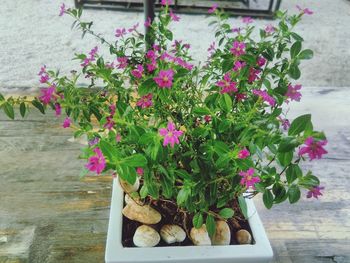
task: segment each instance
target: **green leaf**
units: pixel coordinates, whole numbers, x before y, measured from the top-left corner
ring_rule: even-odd
[[[293,63],[292,65],[291,63],[288,73],[290,77],[296,80],[300,78],[301,74],[300,70],[297,63]]]
[[[24,117],[26,112],[26,106],[24,102],[23,101],[20,105],[20,113],[22,117]]]
[[[165,37],[169,40],[172,41],[173,39],[173,34],[170,30],[166,30],[164,33]]]
[[[224,218],[227,219],[232,218],[234,214],[234,210],[230,208],[222,208],[224,209],[220,210],[219,215]]]
[[[275,194],[274,203],[276,204],[280,203],[286,200],[288,197],[287,193],[283,185],[278,183],[277,183],[275,184],[274,184],[272,189],[274,196]]]
[[[238,200],[241,211],[245,218],[246,219],[248,219],[248,210],[246,202],[244,197],[242,195],[238,197]]]
[[[131,156],[129,156],[121,160],[120,162],[124,165],[131,167],[145,167],[147,164],[147,159],[141,154],[135,154]]]
[[[300,41],[296,41],[292,46],[290,51],[290,55],[292,59],[293,59],[298,55],[301,50],[301,43]]]
[[[293,157],[293,151],[290,152],[280,153],[277,154],[277,157],[278,161],[282,164],[280,165],[287,166],[292,161]]]
[[[195,107],[193,110],[193,112],[194,114],[202,116],[203,115],[210,115],[211,113],[209,109],[205,107]]]
[[[199,212],[195,214],[192,221],[194,227],[198,229],[203,225],[203,217],[202,213]]]
[[[42,104],[43,103],[41,103],[37,100],[33,100],[32,103],[32,105],[38,109],[42,114],[45,114],[45,110]]]
[[[304,131],[306,131],[305,130],[311,121],[311,114],[308,114],[300,116],[293,120],[290,127],[288,131],[288,135],[292,136],[297,135]]]
[[[310,174],[309,172],[308,174],[300,179],[299,184],[304,187],[309,188],[314,187],[319,185],[320,183],[319,179],[315,176]]]
[[[304,60],[312,59],[313,57],[313,51],[309,49],[306,49],[302,51],[298,56],[299,59]]]
[[[232,109],[232,105],[233,105],[231,97],[227,94],[226,93],[222,95],[219,101],[219,104],[222,109],[227,112],[231,111]]]
[[[303,41],[304,40],[301,36],[294,32],[291,32],[290,34],[295,40],[299,41]]]
[[[184,204],[185,203],[187,199],[190,194],[190,189],[186,187],[184,187],[178,192],[177,199],[177,204],[180,205]]]
[[[293,151],[298,144],[297,140],[293,137],[284,137],[281,141],[278,148],[278,152],[283,153]]]
[[[181,170],[176,170],[173,172],[183,179],[191,180],[192,178],[188,172],[184,170],[183,170],[179,169]]]
[[[0,93],[0,102],[2,101],[6,101],[5,100],[4,96]]]
[[[266,208],[269,209],[273,206],[273,200],[274,198],[271,192],[269,191],[271,190],[266,189],[263,195],[263,201]]]
[[[6,102],[3,105],[3,109],[5,113],[9,118],[14,119],[14,111],[13,107],[10,103]]]
[[[295,164],[291,164],[286,171],[286,177],[287,181],[289,184],[293,183],[296,179],[302,176],[302,171],[299,166],[300,165]]]
[[[206,219],[206,227],[210,238],[211,236],[211,239],[214,235],[216,230],[216,226],[215,221],[213,216],[209,214]]]
[[[295,203],[300,199],[301,193],[299,187],[296,185],[292,185],[288,190],[288,195],[289,201],[291,204]]]
[[[110,144],[110,143],[103,140],[101,140],[100,143],[100,148],[104,156],[108,159],[110,163],[116,163],[120,157],[119,151]]]

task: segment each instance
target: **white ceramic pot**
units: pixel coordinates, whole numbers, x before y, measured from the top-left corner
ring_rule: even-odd
[[[261,221],[258,215],[252,200],[246,200],[248,208],[249,224],[256,244],[248,245],[209,246],[185,246],[153,247],[149,248],[123,247],[122,242],[122,222],[123,192],[117,180],[114,178],[108,231],[105,258],[106,263],[161,263],[165,262],[178,263],[231,263],[235,262],[244,263],[267,263],[272,259],[273,253],[268,239]]]

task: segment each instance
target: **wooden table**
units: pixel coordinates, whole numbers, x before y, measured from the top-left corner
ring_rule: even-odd
[[[1,112],[0,119],[0,262],[31,262],[35,263],[48,262],[103,262],[111,192],[111,176],[89,176],[82,180],[78,176],[84,163],[76,158],[80,152],[80,145],[66,141],[72,136],[69,130],[60,128],[61,120],[56,120],[53,114],[43,117],[34,110],[31,115],[23,120],[9,121]],[[291,115],[306,111],[313,113],[314,126],[326,130],[329,139],[328,154],[323,160],[310,162],[303,167],[313,169],[315,174],[319,175],[326,190],[321,200],[307,200],[304,195],[302,201],[295,205],[284,204],[274,207],[268,212],[257,197],[256,204],[272,245],[275,255],[274,262],[294,262],[298,263],[321,262],[350,262],[350,178],[348,169],[350,165],[350,88],[331,89],[317,88],[308,90],[306,92],[300,104],[293,103],[297,108]]]

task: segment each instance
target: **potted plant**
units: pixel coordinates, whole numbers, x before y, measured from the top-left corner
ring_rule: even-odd
[[[81,73],[73,72],[71,76],[61,76],[43,66],[39,72],[40,82],[44,85],[39,96],[30,101],[26,97],[6,98],[0,94],[0,106],[10,118],[14,119],[14,106],[18,104],[22,118],[26,115],[30,104],[43,113],[51,107],[57,116],[66,115],[62,127],[74,129],[74,137],[85,137],[87,146],[80,157],[88,160],[83,173],[113,173],[114,177],[110,219],[106,250],[106,262],[235,262],[266,262],[272,258],[272,250],[251,198],[260,193],[267,208],[287,200],[291,203],[297,202],[301,195],[301,188],[308,190],[308,198],[321,196],[319,179],[309,171],[303,171],[299,164],[306,159],[318,159],[327,152],[323,147],[327,143],[324,133],[313,130],[310,113],[297,117],[290,123],[286,117],[285,105],[301,99],[300,85],[292,83],[300,77],[299,63],[314,56],[311,50],[302,48],[303,37],[292,31],[303,15],[313,13],[308,9],[301,9],[298,14],[288,16],[286,12],[277,12],[278,26],[267,25],[257,36],[251,18],[244,18],[245,27],[232,29],[227,20],[227,16],[214,5],[209,11],[217,40],[208,48],[209,56],[203,65],[195,65],[190,57],[190,45],[174,39],[168,26],[172,21],[177,22],[179,18],[164,0],[163,7],[155,21],[146,20],[145,25],[149,29],[146,36],[140,33],[137,24],[128,29],[120,28],[115,31],[116,43],[110,43],[92,30],[92,22],[82,21],[82,10],[68,9],[62,4],[60,15],[67,14],[74,18],[73,26],[98,38],[115,59],[107,62],[99,53],[99,48],[94,46],[88,54],[76,54],[75,59],[81,61]],[[78,82],[79,78],[89,78],[92,84],[87,88],[80,88]]]

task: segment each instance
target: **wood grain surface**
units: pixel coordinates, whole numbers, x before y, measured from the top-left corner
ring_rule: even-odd
[[[112,176],[88,176],[81,180],[78,176],[85,162],[78,159],[81,145],[67,141],[71,136],[71,131],[60,127],[62,119],[57,119],[51,114],[43,116],[33,111],[28,118],[10,121],[1,112],[0,117],[0,262],[31,262],[35,263],[48,262],[104,262],[104,252],[109,213]],[[329,262],[346,263],[350,262],[350,182],[349,177],[350,155],[350,95],[350,88],[341,90],[335,89],[328,92],[320,89],[315,89],[307,93],[292,115],[306,110],[313,113],[315,126],[325,130],[328,136],[329,144],[327,157],[322,160],[312,161],[304,165],[304,169],[312,169],[321,179],[326,189],[324,196],[317,200],[306,199],[304,194],[301,201],[294,205],[284,204],[274,207],[269,212],[264,208],[260,199],[256,198],[256,205],[269,237],[275,254],[273,262],[290,263]]]

